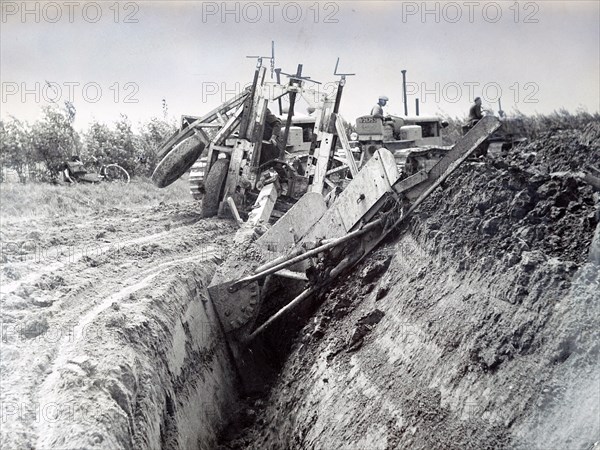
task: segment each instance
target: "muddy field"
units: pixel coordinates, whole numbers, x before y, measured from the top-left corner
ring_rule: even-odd
[[[231,221],[200,218],[198,205],[189,200],[131,207],[105,205],[74,216],[40,215],[2,220],[2,375],[2,448],[141,448],[306,449],[487,448],[592,449],[600,445],[600,399],[598,313],[600,282],[599,194],[567,172],[587,164],[600,165],[600,127],[590,126],[584,130],[554,131],[505,155],[493,155],[468,163],[425,203],[411,221],[363,263],[316,299],[314,315],[296,314],[288,328],[303,327],[293,336],[282,325],[274,339],[286,348],[276,355],[283,368],[266,392],[252,398],[239,398],[239,382],[205,289],[219,265],[229,256],[236,229]]]
[[[227,236],[234,232],[231,222],[217,220],[200,220],[196,205],[192,201],[167,205],[127,208],[108,207],[70,218],[41,216],[3,222],[2,234],[2,448],[159,448],[175,438],[188,448],[196,446],[199,439],[208,442],[216,440],[208,423],[216,420],[213,398],[204,398],[196,390],[194,378],[204,369],[219,381],[231,379],[223,397],[232,397],[234,379],[221,373],[230,370],[212,361],[224,361],[222,340],[206,342],[216,324],[209,314],[204,291],[217,265],[228,251]],[[186,442],[184,424],[189,419],[194,429]],[[176,397],[179,404],[177,413],[169,405]],[[194,411],[184,411],[187,395]]]

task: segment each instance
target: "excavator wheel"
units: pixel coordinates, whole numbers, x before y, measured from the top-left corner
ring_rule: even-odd
[[[229,163],[228,159],[223,158],[217,160],[212,166],[205,180],[205,193],[202,202],[202,209],[201,213],[202,217],[207,218],[215,216],[218,211],[219,204],[222,198],[228,171]]]
[[[190,171],[189,178],[188,177],[189,182],[190,194],[192,195],[193,199],[199,201],[203,199],[205,191],[204,183],[204,179],[207,162],[207,157],[205,156],[199,158],[193,165]]]
[[[196,135],[192,135],[178,144],[170,151],[166,154],[156,167],[151,177],[153,182],[157,187],[162,188],[170,185],[184,174],[194,163],[202,153],[205,147],[205,143]]]

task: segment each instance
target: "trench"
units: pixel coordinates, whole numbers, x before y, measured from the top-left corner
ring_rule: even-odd
[[[211,261],[194,261],[156,274],[155,278],[127,288],[139,301],[122,304],[121,309],[103,308],[91,322],[101,329],[117,329],[112,343],[103,343],[110,351],[92,368],[83,357],[91,348],[73,348],[66,357],[60,385],[48,390],[55,402],[76,398],[79,406],[92,411],[67,425],[47,423],[40,427],[38,445],[43,448],[67,442],[75,447],[172,449],[313,448],[367,449],[422,448],[560,448],[568,437],[577,449],[597,442],[598,426],[591,418],[598,414],[597,377],[598,334],[594,326],[598,302],[600,254],[600,228],[597,232],[587,261],[575,270],[566,262],[525,253],[521,262],[509,270],[500,271],[492,255],[467,262],[457,259],[437,233],[432,233],[425,221],[416,219],[397,241],[390,241],[324,293],[270,329],[257,349],[266,368],[263,392],[241,393],[239,377],[206,291],[217,265]],[[267,302],[274,310],[283,300],[284,284],[275,289]],[[376,310],[384,314],[365,329],[359,325]],[[94,397],[86,396],[86,385],[101,387]],[[566,414],[571,419],[568,429],[561,421]],[[530,291],[523,299],[519,286]],[[521,279],[524,271],[529,274],[526,282]],[[93,415],[100,405],[101,415]]]
[[[51,417],[32,417],[36,438],[35,445],[41,449],[67,445],[72,448],[215,449],[226,426],[237,421],[247,392],[242,392],[241,377],[206,290],[219,266],[218,253],[215,249],[154,264],[122,281],[118,290],[99,294],[101,299],[96,306],[80,317],[72,335],[87,335],[86,339],[65,338],[37,394],[45,405],[54,405],[56,420]],[[255,398],[263,395],[281,370],[296,331],[302,327],[302,320],[298,319],[275,325],[256,348],[262,385],[250,394]],[[285,286],[274,283],[269,307],[276,308],[286,300],[283,294]],[[68,405],[69,410],[59,411],[59,405]],[[304,318],[310,313],[299,309]]]
[[[254,347],[263,389],[242,393],[240,378],[205,290],[216,268],[213,263],[196,264],[177,274],[169,274],[161,291],[154,294],[144,321],[125,334],[138,366],[121,370],[109,392],[112,400],[133,419],[123,430],[121,445],[125,448],[240,449],[336,448],[349,450],[407,448],[590,448],[600,440],[597,362],[599,349],[596,322],[599,300],[600,228],[582,224],[576,249],[583,252],[575,262],[573,252],[536,249],[535,241],[515,255],[498,237],[503,231],[487,236],[487,246],[477,247],[483,238],[458,235],[456,220],[472,220],[470,216],[450,218],[445,224],[437,221],[447,217],[442,207],[437,214],[425,211],[351,272],[283,320],[275,324]],[[265,305],[265,317],[285,303],[285,284],[273,287]],[[484,220],[477,229],[487,229]],[[511,225],[504,231],[512,237]]]
[[[305,310],[292,317],[298,328],[286,330],[285,322],[271,336],[295,335],[280,356],[281,367],[267,393],[262,397],[245,399],[241,412],[226,425],[219,442],[221,449],[285,449],[326,448],[350,450],[413,448],[592,449],[600,443],[600,401],[598,363],[600,333],[596,328],[600,302],[600,257],[599,196],[588,186],[572,180],[541,176],[493,162],[489,165],[475,164],[455,177],[450,186],[434,194],[410,223],[351,272],[342,277]]]
[[[598,352],[593,322],[598,303],[600,255],[600,227],[596,231],[586,262],[574,270],[566,263],[551,259],[540,261],[529,277],[527,288],[531,293],[525,300],[517,295],[523,268],[532,264],[528,254],[513,271],[501,271],[486,257],[469,267],[441,245],[439,236],[417,221],[397,240],[389,243],[324,294],[271,328],[257,349],[266,367],[265,390],[248,396],[240,390],[239,379],[205,291],[211,272],[192,271],[185,288],[177,277],[168,293],[171,304],[180,305],[164,340],[156,342],[170,349],[153,370],[162,384],[154,402],[139,403],[135,417],[133,445],[140,448],[257,448],[337,448],[350,450],[383,448],[560,448],[567,441],[575,448],[590,448],[598,439],[598,405],[596,361]],[[376,309],[386,314],[365,333],[358,349],[351,350],[349,344],[360,320]],[[281,301],[282,286],[273,290],[268,302],[274,310]]]
[[[220,443],[222,449],[338,448],[343,450],[409,448],[536,448],[592,448],[600,437],[598,420],[600,400],[597,384],[598,333],[594,324],[599,302],[600,231],[598,227],[586,262],[575,270],[567,263],[551,259],[540,261],[532,271],[526,287],[532,292],[525,299],[518,296],[522,265],[502,271],[487,258],[467,269],[421,224],[415,224],[398,241],[389,243],[364,264],[333,287],[308,323],[300,330],[268,395],[247,401],[241,415],[228,424]],[[377,317],[366,330],[360,327],[365,318]],[[383,267],[368,284],[363,279],[379,267]],[[392,258],[388,269],[382,264]]]

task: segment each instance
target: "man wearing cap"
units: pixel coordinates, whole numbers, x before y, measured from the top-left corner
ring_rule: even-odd
[[[482,109],[482,101],[480,97],[476,97],[474,100],[474,104],[471,107],[469,111],[468,124],[469,127],[473,127],[477,122],[483,118]]]
[[[383,119],[384,115],[383,107],[385,106],[388,100],[388,97],[384,96],[380,96],[379,99],[378,103],[373,107],[371,111],[371,115],[378,118]]]

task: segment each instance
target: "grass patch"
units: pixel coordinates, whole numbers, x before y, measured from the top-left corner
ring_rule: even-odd
[[[160,189],[154,186],[150,180],[141,178],[132,180],[130,184],[115,183],[81,184],[70,185],[66,184],[55,185],[43,183],[1,183],[0,188],[0,217],[2,222],[19,221],[24,219],[78,216],[100,213],[116,209],[128,209],[150,207],[166,204],[186,202],[192,201],[185,176],[166,188]]]

